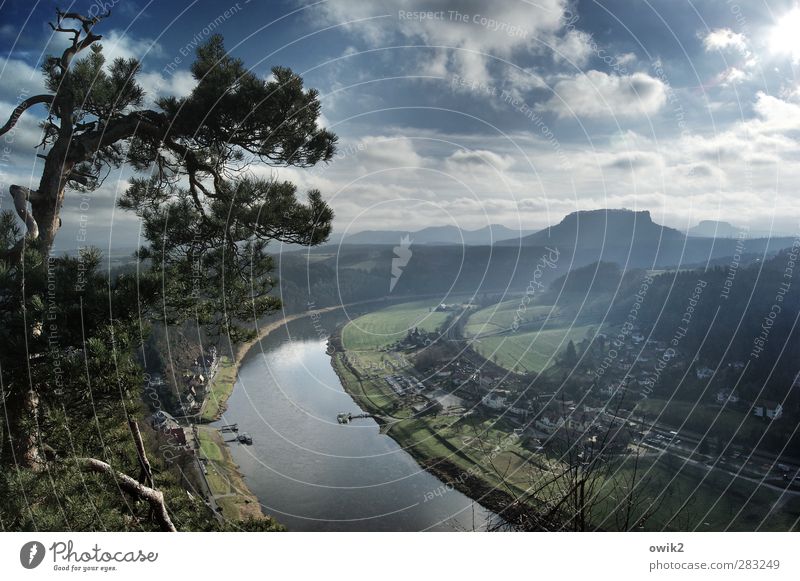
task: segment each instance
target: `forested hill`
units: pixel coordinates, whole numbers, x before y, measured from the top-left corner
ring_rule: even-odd
[[[643,287],[645,273],[631,273],[625,276],[620,289],[614,296],[607,320],[613,324],[623,324],[634,309],[637,313],[636,324],[646,337],[669,343],[677,338],[676,349],[685,354],[691,354],[699,363],[712,369],[735,362],[746,364],[746,372],[737,389],[746,397],[758,396],[781,401],[789,394],[798,369],[797,355],[800,351],[800,329],[797,324],[800,313],[800,265],[798,261],[798,247],[782,251],[770,259],[739,268],[733,263],[704,270],[672,271],[653,277],[652,283]],[[637,294],[642,291],[641,309],[635,309]],[[797,400],[793,393],[789,400]]]

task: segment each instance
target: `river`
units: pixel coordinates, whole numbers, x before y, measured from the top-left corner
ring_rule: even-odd
[[[231,452],[250,488],[260,501],[264,512],[273,516],[293,531],[360,531],[483,530],[492,513],[456,490],[446,490],[440,480],[422,469],[409,454],[391,438],[379,433],[379,427],[373,419],[358,419],[347,425],[338,425],[336,415],[340,412],[360,413],[360,409],[343,389],[326,352],[326,342],[319,336],[321,329],[330,329],[341,322],[340,315],[327,315],[313,327],[307,319],[281,327],[256,344],[243,359],[236,385],[221,423],[238,423],[241,431],[249,433],[254,440],[251,446],[231,444]]]

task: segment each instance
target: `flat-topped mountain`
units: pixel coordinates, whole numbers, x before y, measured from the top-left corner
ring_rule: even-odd
[[[677,230],[653,222],[649,211],[635,211],[624,209],[600,209],[602,210],[578,211],[569,214],[557,224],[525,237],[520,240],[514,239],[500,241],[499,245],[517,245],[532,246],[555,245],[574,248],[598,248],[604,246],[628,246],[642,244],[655,244],[685,240],[685,235]]]

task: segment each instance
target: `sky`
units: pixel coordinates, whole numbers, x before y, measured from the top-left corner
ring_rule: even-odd
[[[255,163],[245,171],[295,181],[301,190],[319,188],[336,213],[334,230],[339,235],[370,229],[416,230],[427,226],[452,224],[469,230],[496,223],[525,230],[546,227],[572,211],[602,208],[649,210],[656,222],[684,230],[703,220],[725,220],[754,231],[800,232],[797,192],[800,185],[800,89],[796,73],[800,58],[800,9],[793,0],[643,0],[639,1],[495,0],[248,1],[209,0],[162,2],[96,0],[57,5],[95,15],[110,6],[113,14],[98,26],[106,57],[133,56],[142,61],[141,83],[149,95],[187,95],[195,84],[189,72],[195,47],[215,32],[224,35],[227,49],[265,79],[274,65],[289,66],[321,93],[322,124],[339,135],[339,150],[332,162],[309,169],[277,168]],[[38,65],[45,53],[57,51],[65,42],[50,30],[56,2],[0,1],[0,116],[5,120],[20,99],[43,91]],[[57,248],[74,248],[81,238],[104,249],[137,246],[139,231],[136,217],[114,208],[133,171],[123,168],[110,174],[103,187],[89,196],[68,192]],[[0,145],[0,209],[12,209],[8,184],[37,185],[42,162],[36,158],[42,110],[31,110]]]

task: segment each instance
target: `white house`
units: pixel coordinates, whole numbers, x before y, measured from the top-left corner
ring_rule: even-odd
[[[487,407],[491,409],[496,410],[504,409],[506,406],[506,400],[505,395],[495,392],[490,392],[484,396],[481,400],[482,404]]]
[[[781,404],[776,402],[764,400],[756,404],[753,409],[755,417],[764,417],[773,420],[779,419],[783,413],[783,408]]]
[[[534,422],[535,427],[546,433],[553,433],[564,425],[565,421],[562,416],[553,414],[545,414],[535,420],[535,424]]]

